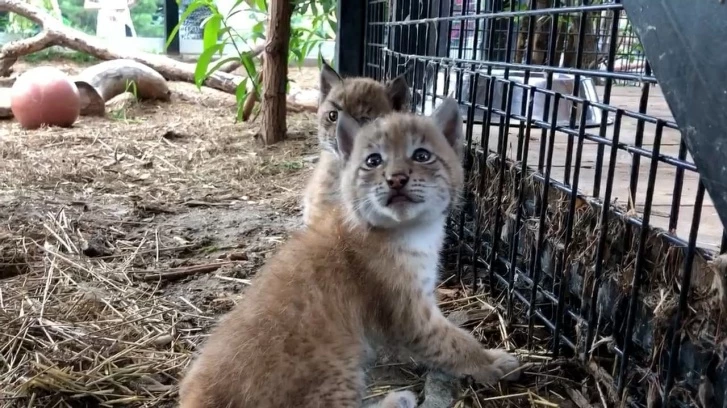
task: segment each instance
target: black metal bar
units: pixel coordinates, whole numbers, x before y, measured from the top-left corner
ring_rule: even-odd
[[[634,155],[632,159],[629,195],[630,193],[629,209],[633,209],[630,207],[635,204],[639,178],[640,161],[641,157],[640,155]],[[648,106],[650,88],[651,84],[645,82],[642,86],[642,91],[639,104],[639,113],[646,114]],[[634,144],[636,148],[641,148],[643,143],[644,130],[645,122],[642,118],[638,118]],[[651,69],[647,61],[645,68],[645,72],[650,75],[651,73]]]
[[[643,223],[641,227],[631,288],[625,333],[623,337],[624,343],[622,347],[624,354],[620,364],[618,383],[618,394],[622,392],[626,383],[626,372],[633,343],[631,338],[635,321],[636,308],[639,295],[639,289],[646,260],[645,255],[646,242],[648,235],[650,218],[652,207],[652,203],[656,181],[656,177],[658,162],[657,158],[660,147],[663,129],[663,126],[660,121],[657,125],[654,143],[654,156],[651,161],[643,217],[642,215]]]
[[[614,131],[612,138],[613,142],[610,152],[609,163],[607,174],[607,180],[600,217],[599,227],[598,243],[594,268],[594,278],[591,290],[589,308],[589,315],[586,338],[582,358],[583,363],[586,363],[589,357],[589,351],[592,345],[597,325],[597,309],[596,304],[603,277],[604,260],[608,233],[608,221],[611,204],[611,197],[615,170],[617,163],[618,148],[617,148],[620,136],[621,121],[623,116],[621,111],[617,111],[615,116]]]
[[[684,175],[685,170],[681,167],[677,167],[676,170],[673,194],[672,202],[669,221],[669,231],[674,231],[677,229],[679,213],[681,203]],[[679,160],[685,160],[687,155],[687,149],[683,139],[681,141],[678,156]]]
[[[505,183],[507,164],[507,145],[509,130],[509,118],[511,113],[512,103],[511,104],[514,87],[507,85],[507,97],[503,99],[503,103],[506,104],[506,112],[505,116],[500,116],[500,125],[501,131],[498,137],[499,169],[499,179],[494,208],[495,214],[495,222],[492,237],[493,244],[490,254],[490,260],[491,270],[498,257],[500,239],[502,224],[502,210],[501,206],[504,187]]]
[[[611,28],[609,48],[607,60],[607,72],[613,72],[615,63],[617,48],[616,40],[618,36],[620,9],[615,9],[613,13]],[[601,171],[603,164],[604,146],[599,144],[597,150],[593,190],[593,196],[600,196],[601,175]],[[613,78],[605,78],[606,82],[604,89],[603,102],[606,104],[610,104],[611,95],[613,83]],[[608,118],[608,112],[603,112],[601,122],[599,136],[605,137]],[[615,0],[617,4],[621,0]]]
[[[694,211],[687,250],[687,255],[685,258],[680,287],[679,302],[676,314],[672,324],[672,335],[670,347],[667,375],[663,392],[663,397],[664,406],[669,406],[668,401],[670,397],[670,392],[674,384],[675,374],[678,370],[677,363],[679,355],[681,343],[683,320],[687,312],[688,304],[688,297],[691,286],[692,267],[696,253],[696,242],[698,234],[705,189],[703,183],[699,181],[694,207]]]
[[[527,173],[528,153],[531,132],[532,128],[532,117],[534,102],[535,89],[531,88],[528,94],[527,123],[524,134],[523,151],[520,174],[516,176],[516,185],[518,186],[517,197],[516,218],[511,239],[511,251],[509,263],[508,289],[507,306],[507,316],[512,318],[512,300],[514,281],[517,268],[517,257],[522,219],[526,185],[523,175]]]
[[[545,231],[545,221],[547,212],[549,195],[550,177],[555,139],[558,107],[560,102],[560,94],[556,94],[554,100],[551,126],[549,136],[549,141],[544,177],[545,181],[543,185],[541,196],[537,243],[535,259],[535,264],[532,270],[533,282],[530,301],[528,328],[528,346],[532,348],[533,320],[534,308],[540,276],[542,271],[541,265]]]
[[[463,59],[448,57],[422,56],[388,50],[391,54],[402,58],[419,59],[425,61],[439,62],[445,65],[462,64],[474,64],[491,68],[506,69],[504,68],[516,69],[526,71],[538,71],[548,73],[556,73],[572,75],[578,74],[586,76],[593,75],[593,72],[587,69],[581,69],[535,64],[526,65],[522,63],[514,63],[489,60],[472,61],[467,59]],[[604,79],[611,78],[615,80],[646,82],[654,84],[658,83],[655,78],[641,74],[633,74],[603,71],[598,73],[598,77]]]
[[[373,24],[396,26],[420,24],[438,21],[453,21],[458,20],[460,21],[486,19],[501,19],[514,17],[539,16],[558,14],[570,14],[584,12],[596,12],[612,10],[622,10],[621,4],[604,4],[602,5],[566,7],[556,7],[530,10],[514,11],[506,12],[496,8],[492,13],[481,13],[464,16],[459,16],[439,17],[436,19],[416,19],[387,22],[377,22]]]
[[[335,51],[335,67],[339,74],[346,76],[359,76],[363,75],[364,67],[365,32],[367,23],[366,18],[361,18],[366,16],[366,3],[354,1],[339,1],[337,8],[337,23],[338,21]],[[375,25],[375,22],[369,22],[368,25]]]
[[[164,4],[165,20],[165,37],[168,41],[171,36],[174,29],[179,23],[180,14],[179,9],[179,5],[176,0],[165,0]],[[166,50],[166,54],[177,55],[180,53],[180,44],[179,29],[174,35]]]
[[[568,291],[568,275],[565,270],[567,268],[568,254],[570,250],[576,207],[576,203],[578,199],[577,195],[583,148],[586,122],[586,115],[581,115],[579,127],[580,133],[576,149],[576,158],[574,176],[572,184],[573,193],[570,196],[564,241],[564,247],[562,251],[560,266],[557,278],[561,280],[558,292],[558,303],[555,312],[555,324],[554,339],[559,340],[563,322],[563,316],[562,312]],[[555,341],[553,345],[553,353],[555,359],[560,355],[559,342]],[[581,111],[585,112],[589,105],[585,101]]]

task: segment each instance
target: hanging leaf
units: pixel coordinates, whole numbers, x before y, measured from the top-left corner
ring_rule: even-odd
[[[208,77],[208,71],[207,69],[215,53],[220,52],[223,48],[223,44],[214,44],[213,46],[204,50],[198,59],[195,69],[194,79],[196,84],[199,89]]]
[[[203,39],[203,46],[206,50],[216,44],[219,38],[219,34],[222,21],[221,15],[217,14],[213,14],[206,20],[204,24]]]
[[[247,74],[248,78],[253,79],[253,86],[255,86],[257,71],[253,60],[249,52],[241,54],[241,62]]]
[[[244,102],[247,96],[248,78],[244,78],[238,85],[236,88],[236,100],[237,108],[236,117],[236,121],[242,120],[242,110],[244,106]]]
[[[269,11],[268,10],[266,0],[255,0],[255,7],[259,10],[265,12]]]

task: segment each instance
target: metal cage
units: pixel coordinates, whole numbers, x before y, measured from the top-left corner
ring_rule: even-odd
[[[724,406],[727,377],[716,342],[724,340],[725,326],[713,282],[724,282],[724,271],[710,261],[726,248],[723,227],[643,51],[620,1],[552,0],[369,0],[358,8],[364,15],[360,35],[339,36],[339,60],[365,75],[382,80],[406,72],[413,91],[413,111],[428,114],[447,95],[458,99],[463,116],[468,154],[464,163],[468,181],[463,207],[451,214],[448,226],[449,243],[443,259],[446,267],[466,284],[506,299],[502,306],[510,323],[518,325],[512,336],[520,346],[578,360],[606,390],[608,398],[641,408],[658,401],[668,405],[692,406],[705,386],[714,390],[710,406]],[[351,15],[339,15],[339,24],[359,25]]]

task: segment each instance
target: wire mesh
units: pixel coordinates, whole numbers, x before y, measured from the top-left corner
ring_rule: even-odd
[[[708,385],[716,396],[725,395],[727,380],[717,344],[724,338],[723,295],[715,294],[715,282],[725,282],[724,271],[710,262],[725,246],[724,232],[677,126],[664,101],[660,87],[620,1],[537,0],[367,0],[363,75],[383,80],[406,71],[414,94],[412,111],[429,114],[446,95],[458,99],[464,120],[467,152],[464,162],[468,183],[462,207],[451,214],[448,226],[450,245],[444,262],[461,280],[475,289],[505,294],[504,310],[522,346],[546,351],[550,356],[578,358],[611,398],[639,408],[657,402],[688,406],[699,399]]]

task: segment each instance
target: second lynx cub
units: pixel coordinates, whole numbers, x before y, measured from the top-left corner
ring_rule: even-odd
[[[336,145],[336,132],[338,115],[342,112],[360,123],[364,123],[395,111],[403,111],[409,108],[410,92],[404,74],[384,83],[365,77],[354,77],[342,78],[334,69],[324,62],[320,73],[318,121],[318,137],[321,150],[320,159],[304,191],[303,204],[303,221],[305,225],[310,226],[328,217],[332,207],[338,206],[339,184],[341,166]]]
[[[338,119],[337,146],[343,165],[340,184],[343,207],[332,211],[326,221],[301,231],[285,243],[255,279],[244,299],[220,322],[180,386],[181,404],[183,408],[288,408],[359,408],[365,388],[364,368],[376,346],[384,344],[405,349],[423,363],[458,376],[472,375],[480,383],[494,383],[520,366],[517,358],[501,349],[484,349],[472,335],[449,322],[438,308],[434,292],[439,254],[443,240],[446,211],[455,203],[464,180],[457,147],[461,144],[461,121],[455,100],[447,99],[431,118],[399,113],[389,114],[362,127],[344,113]],[[416,396],[407,391],[389,394],[379,406],[389,408],[415,408]]]

